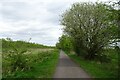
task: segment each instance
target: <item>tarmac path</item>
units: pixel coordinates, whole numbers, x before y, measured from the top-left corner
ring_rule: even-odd
[[[60,53],[59,61],[54,75],[53,78],[90,78],[90,76],[81,68],[79,67],[81,66],[79,66],[75,63],[61,50]]]

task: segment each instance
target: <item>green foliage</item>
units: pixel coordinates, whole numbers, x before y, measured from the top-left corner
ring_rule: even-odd
[[[119,17],[120,13],[120,9],[119,4],[120,6],[120,1],[118,0],[114,0],[116,1],[112,1],[107,4],[108,8],[109,6],[108,10],[111,14],[109,16],[109,20],[110,20],[115,23],[113,24],[116,24],[117,28],[112,30],[115,32],[113,33],[117,33],[116,34],[115,38],[120,39],[120,15]]]
[[[72,41],[70,37],[66,35],[62,35],[59,39],[59,43],[56,44],[56,48],[57,47],[60,49],[70,51],[72,48]]]
[[[116,24],[114,24],[114,22],[109,19],[109,15],[111,14],[108,10],[107,11],[108,7],[104,5],[106,4],[98,3],[76,3],[72,5],[71,9],[67,10],[62,16],[61,24],[65,26],[64,31],[66,34],[70,36],[73,40],[73,45],[74,49],[77,54],[82,56],[87,59],[92,60],[96,58],[94,57],[101,57],[99,56],[95,56],[97,55],[101,55],[105,58],[105,55],[102,55],[102,53],[103,48],[109,44],[111,38],[112,39],[117,35],[115,35],[113,30],[116,26]]]
[[[27,53],[27,49],[24,45],[23,47],[23,44],[21,44],[21,48],[18,44],[19,43],[15,44],[17,43],[13,44],[10,42],[8,46],[5,46],[8,47],[9,46],[11,48],[7,48],[7,49],[3,47],[4,51],[5,50],[2,55],[2,60],[3,72],[4,74],[3,75],[7,77],[9,76],[13,76],[15,71],[24,71],[30,69],[31,65],[30,67],[27,57],[25,55],[26,51]],[[4,43],[5,45],[5,42]]]
[[[3,78],[28,78],[33,77],[31,78],[37,77],[35,78],[42,77],[40,78],[52,77],[54,71],[57,64],[58,58],[59,57],[58,54],[58,50],[54,50],[43,52],[34,52],[36,51],[33,51],[37,49],[35,49],[32,51],[31,51],[29,55],[28,52],[27,52],[23,54],[15,54],[17,53],[13,54],[14,53],[10,54],[12,55],[8,54],[9,55],[3,54],[3,66],[2,64],[3,68]]]
[[[69,57],[73,59],[71,60],[73,60],[81,67],[87,72],[94,78],[98,78],[96,79],[94,80],[98,80],[97,79],[100,78],[102,79],[107,78],[111,79],[110,78],[112,79],[113,77],[113,80],[119,80],[117,79],[119,76],[118,77],[119,73],[118,75],[119,69],[118,61],[119,63],[118,58],[119,60],[118,55],[115,49],[106,49],[105,51],[104,49],[104,54],[107,54],[111,60],[111,62],[107,63],[101,63],[101,62],[97,60],[98,61],[93,61],[85,60],[85,59],[81,57],[76,55],[77,54],[69,53],[68,52]]]
[[[21,48],[19,49],[23,48],[21,49],[27,48],[25,49],[36,48],[54,48],[50,46],[46,46],[39,44],[33,43],[22,41],[13,41],[12,39],[8,38],[6,39],[1,39],[2,41],[2,51],[4,52],[15,49],[16,48]]]
[[[2,39],[2,47],[3,47],[3,52],[2,52],[2,73],[3,75],[2,74],[3,78],[13,78],[14,77],[14,78],[21,78],[21,77],[25,77],[25,78],[28,77],[29,78],[29,77],[38,77],[40,75],[40,72],[37,72],[38,74],[35,74],[36,72],[33,72],[34,74],[33,75],[31,74],[33,70],[34,71],[34,70],[39,71],[44,68],[41,67],[41,69],[39,68],[40,66],[45,65],[44,62],[48,60],[51,60],[51,61],[48,61],[48,64],[50,62],[51,64],[50,65],[54,65],[50,67],[50,66],[48,66],[46,65],[46,68],[48,68],[48,71],[50,71],[50,72],[48,72],[48,74],[45,75],[46,72],[43,71],[43,73],[46,78],[46,76],[49,76],[53,74],[52,72],[53,72],[53,70],[54,69],[56,64],[58,64],[56,63],[58,58],[58,53],[57,53],[59,51],[53,50],[53,47],[52,50],[49,50],[50,47],[44,46],[43,45],[35,44],[34,43],[25,42],[25,41],[13,41],[10,39],[5,40],[5,39]],[[47,48],[46,51],[45,50],[43,51],[40,49]],[[37,69],[40,69],[40,70],[36,70],[36,67]],[[55,62],[55,63],[52,63],[52,62]],[[39,48],[40,50],[38,50]],[[56,55],[55,57],[54,55]],[[53,55],[54,57],[52,57]],[[53,67],[53,68],[50,68]],[[54,58],[56,58],[54,59]],[[51,70],[51,69],[53,69]],[[48,49],[48,50],[47,49]],[[55,61],[54,61],[55,60]],[[49,68],[48,67],[49,67]],[[46,71],[46,70],[45,70]],[[30,73],[30,74],[29,74]],[[42,74],[42,73],[41,73]],[[36,76],[37,75],[37,76]]]

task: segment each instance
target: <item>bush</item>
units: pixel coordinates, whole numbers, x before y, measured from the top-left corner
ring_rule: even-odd
[[[24,53],[28,51],[24,49],[19,50],[17,49],[13,50],[8,52],[10,53],[6,53],[2,55],[4,55],[3,58],[3,67],[4,67],[8,68],[6,67],[10,68],[5,70],[4,68],[6,74],[8,75],[6,76],[10,76],[9,73],[11,74],[15,72],[16,71],[23,71],[28,70],[32,67],[30,67],[28,57],[27,59]],[[8,62],[8,66],[6,65]],[[6,64],[5,65],[5,63],[6,63]]]

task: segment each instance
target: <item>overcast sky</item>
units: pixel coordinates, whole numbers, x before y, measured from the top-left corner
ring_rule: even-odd
[[[97,0],[0,0],[0,38],[4,38],[8,37],[13,39],[14,40],[29,40],[29,38],[33,38],[31,40],[31,42],[40,43],[46,45],[51,45],[51,46],[55,45],[58,40],[58,39],[62,34],[62,25],[60,25],[60,15],[67,9],[75,2],[87,2],[91,1],[92,2],[96,2]],[[100,1],[110,1],[108,0],[98,0]]]

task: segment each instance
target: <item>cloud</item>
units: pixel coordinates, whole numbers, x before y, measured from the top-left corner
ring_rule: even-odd
[[[42,43],[40,44],[51,45],[55,45],[55,44],[58,40],[58,39],[62,34],[62,29],[61,31],[62,26],[61,26],[59,21],[61,17],[61,14],[67,9],[71,7],[69,6],[75,2],[79,2],[81,0],[33,0],[0,0],[0,38],[4,38],[9,37],[15,40],[29,40],[29,38],[32,38],[31,42]],[[97,0],[90,0],[94,2]],[[84,0],[84,2],[88,1],[89,0]]]

